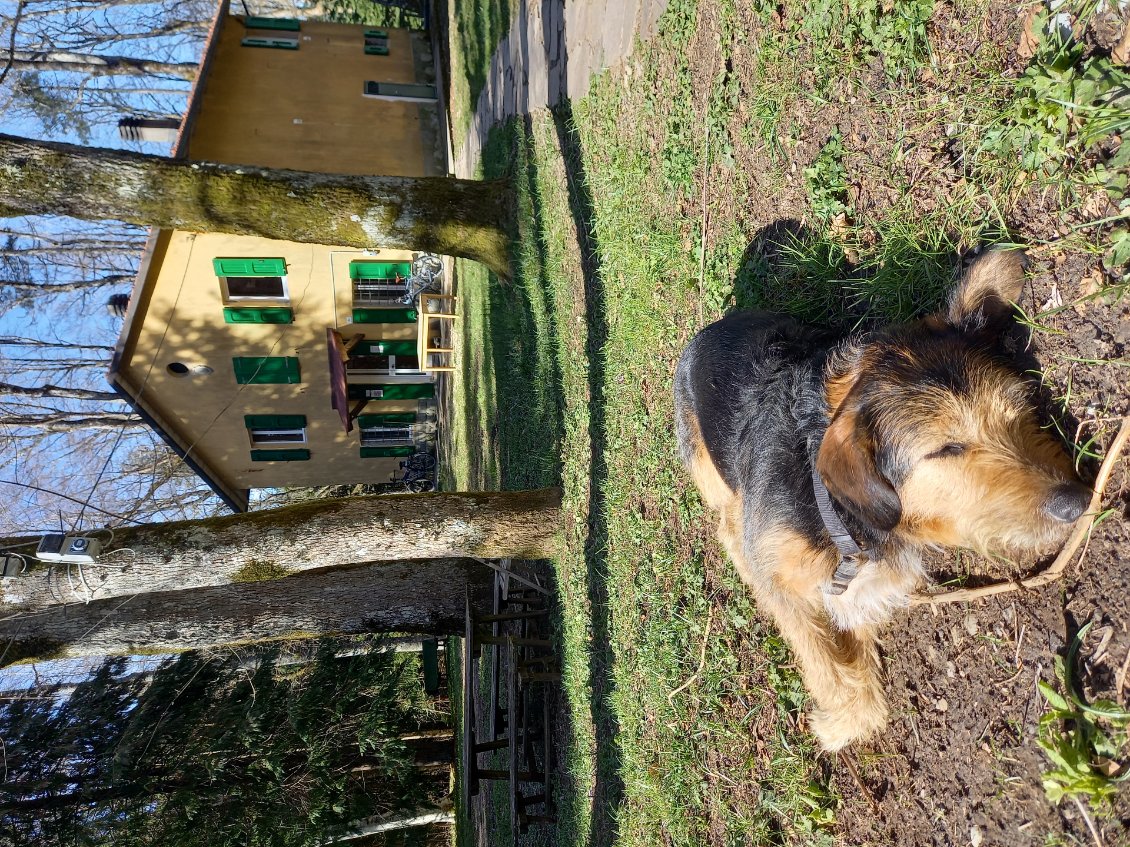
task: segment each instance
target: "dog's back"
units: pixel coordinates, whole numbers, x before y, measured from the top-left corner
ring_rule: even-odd
[[[800,469],[796,458],[807,455],[810,445],[799,441],[797,415],[822,415],[822,400],[816,382],[829,335],[782,315],[752,311],[734,313],[706,327],[693,339],[681,357],[675,375],[676,427],[681,456],[713,509],[723,505],[709,493],[719,486],[701,484],[710,469],[701,467],[707,458],[725,489],[725,499],[741,488],[767,506],[781,498],[785,510],[795,509],[794,487],[807,485],[807,475],[791,473]],[[754,449],[757,443],[774,446],[769,450]]]

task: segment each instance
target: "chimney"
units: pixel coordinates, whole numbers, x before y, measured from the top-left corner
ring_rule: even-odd
[[[181,121],[177,118],[124,118],[119,120],[118,125],[121,138],[126,141],[144,141],[171,144],[175,142]]]

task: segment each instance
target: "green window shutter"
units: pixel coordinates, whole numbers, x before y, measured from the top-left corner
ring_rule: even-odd
[[[437,100],[436,87],[432,85],[407,83],[395,83],[387,82],[365,81],[364,92],[365,96],[432,101]]]
[[[355,355],[416,355],[418,351],[417,340],[392,340],[390,341],[361,341],[350,352]]]
[[[412,455],[415,451],[414,446],[403,446],[399,447],[360,447],[360,458],[376,458],[403,457]]]
[[[247,429],[294,429],[305,428],[307,424],[306,416],[302,415],[244,415],[245,425]]]
[[[297,50],[299,46],[297,40],[291,39],[281,39],[259,38],[248,37],[241,40],[241,45],[246,47],[269,48],[291,50]]]
[[[407,278],[411,273],[411,264],[407,262],[365,261],[355,261],[350,263],[350,279],[374,279],[381,280],[401,278]]]
[[[388,34],[387,30],[381,29],[367,29],[364,33],[364,37],[369,38],[387,38]]]
[[[258,17],[251,16],[244,19],[245,28],[252,29],[278,30],[285,31],[300,31],[301,28],[300,21],[296,19],[282,18]]]
[[[292,449],[275,449],[251,450],[251,460],[255,462],[296,461],[305,461],[310,459],[310,450],[302,448],[296,448]]]
[[[353,324],[416,323],[418,315],[417,310],[413,308],[354,308],[353,313]]]
[[[216,275],[221,277],[234,276],[267,277],[286,276],[286,263],[284,258],[213,258],[213,264]]]
[[[292,357],[233,357],[233,367],[238,384],[296,384],[301,381],[300,376],[299,359]]]
[[[405,412],[403,413],[387,413],[365,414],[360,415],[357,419],[358,425],[361,429],[377,426],[381,426],[395,424],[409,424],[414,423],[417,419],[416,413],[412,412]]]
[[[288,324],[293,322],[293,310],[288,307],[255,308],[251,307],[224,307],[224,321],[229,324],[242,323],[271,324]]]
[[[426,399],[435,397],[435,388],[433,383],[363,384],[357,383],[348,385],[348,399],[357,399],[400,400],[407,399]]]

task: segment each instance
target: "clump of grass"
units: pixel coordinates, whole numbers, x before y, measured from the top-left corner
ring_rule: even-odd
[[[1065,657],[1055,659],[1055,673],[1063,693],[1041,680],[1038,685],[1049,706],[1049,711],[1040,718],[1037,743],[1054,766],[1043,774],[1043,785],[1049,800],[1057,804],[1065,798],[1084,800],[1097,812],[1108,812],[1121,783],[1130,777],[1130,762],[1125,761],[1130,723],[1130,712],[1110,701],[1100,699],[1089,705],[1076,692],[1071,675],[1078,650],[1090,627],[1088,622],[1073,639]]]

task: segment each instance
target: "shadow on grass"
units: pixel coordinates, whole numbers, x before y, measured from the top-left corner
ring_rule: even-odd
[[[595,213],[585,172],[581,145],[575,126],[570,102],[566,100],[553,110],[554,123],[565,167],[570,207],[577,235],[583,282],[587,331],[586,354],[588,365],[590,464],[589,494],[585,556],[591,615],[590,681],[592,718],[597,746],[595,785],[593,789],[591,827],[588,842],[593,847],[605,847],[618,841],[618,812],[624,789],[620,768],[619,724],[612,705],[613,682],[610,619],[610,599],[607,578],[607,536],[605,488],[607,482],[605,402],[606,380],[603,349],[609,334],[598,249],[590,232]]]
[[[512,490],[561,484],[564,391],[556,358],[557,334],[550,295],[553,274],[548,266],[547,225],[536,186],[538,174],[528,145],[532,127],[527,118],[523,133],[516,122],[493,131],[483,157],[485,177],[508,175],[524,184],[519,211],[523,229],[513,264],[519,274],[509,284],[492,277],[488,285],[489,333],[477,341],[486,348],[479,357],[492,363],[496,409],[491,435],[499,446],[499,487]],[[592,617],[588,683],[591,694],[591,715],[597,747],[595,780],[592,797],[570,785],[568,771],[560,771],[561,821],[585,819],[570,804],[591,805],[591,832],[576,837],[596,847],[607,847],[617,842],[617,813],[623,794],[618,722],[612,707],[612,662],[604,494],[607,478],[604,406],[605,376],[602,351],[607,335],[604,298],[596,250],[590,235],[593,209],[582,164],[580,145],[568,105],[554,112],[554,123],[566,170],[569,204],[579,242],[587,331],[590,463],[588,518],[584,556]]]

